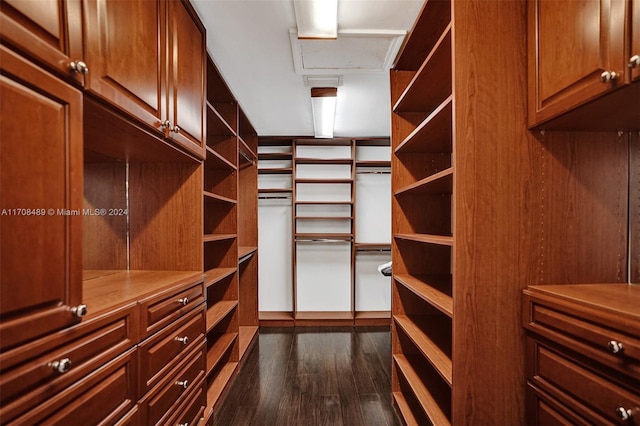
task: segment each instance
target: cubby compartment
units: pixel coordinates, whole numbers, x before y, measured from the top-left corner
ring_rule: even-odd
[[[237,243],[235,236],[228,236],[224,235],[217,240],[205,241],[204,248],[204,269],[205,273],[213,269],[220,268],[237,268],[237,254],[238,250]]]
[[[210,197],[204,196],[204,236],[225,235],[235,235],[237,228],[237,217],[236,213],[237,207],[236,203],[229,202]]]
[[[449,175],[448,181],[439,183],[445,188],[437,188],[443,192],[436,192],[435,183],[433,187],[421,188],[422,191],[417,189],[413,191],[396,194],[396,199],[397,206],[394,211],[396,217],[403,218],[396,228],[396,232],[402,234],[428,234],[452,237],[452,195],[450,186],[451,180]],[[417,204],[421,205],[420,209],[410,208],[409,207]],[[432,194],[427,189],[434,190]]]
[[[212,165],[209,161],[205,162],[204,177],[204,185],[203,189],[206,195],[231,201],[237,201],[237,177],[236,170],[228,166],[219,167],[215,161]]]

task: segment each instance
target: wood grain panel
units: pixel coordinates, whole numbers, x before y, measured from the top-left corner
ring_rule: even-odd
[[[535,273],[531,278],[530,284],[545,284],[619,282],[626,281],[627,263],[628,148],[628,135],[613,133],[548,132],[535,135],[541,142],[535,163],[540,167],[533,178],[536,187],[539,216],[534,219],[539,233],[534,251],[537,263]]]
[[[3,118],[0,123],[1,142],[0,147],[0,208],[3,212],[0,221],[1,244],[0,253],[0,308],[3,320],[0,326],[1,346],[3,350],[48,332],[71,324],[77,320],[71,315],[70,308],[81,303],[82,237],[82,97],[81,93],[1,46],[0,52],[1,84],[0,109]]]
[[[526,4],[522,2],[464,2],[453,2],[454,30],[454,169],[454,240],[453,279],[454,297],[453,389],[453,425],[500,424],[524,424],[524,372],[520,354],[524,353],[523,332],[520,326],[520,292],[529,282],[532,259],[530,253],[533,238],[531,216],[535,211],[531,182],[532,170],[530,159],[537,143],[526,130]],[[500,70],[500,78],[496,78],[495,71]]]
[[[629,170],[630,174],[629,179],[629,224],[630,222],[629,235],[630,249],[629,253],[630,271],[629,282],[637,284],[640,284],[640,133],[636,132],[632,132],[630,136],[630,148],[629,153],[630,163]]]
[[[130,268],[145,270],[202,270],[202,251],[203,219],[202,199],[202,166],[198,164],[160,163],[145,163],[133,162],[129,164],[130,218]]]

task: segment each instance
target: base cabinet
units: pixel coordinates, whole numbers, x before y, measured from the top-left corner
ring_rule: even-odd
[[[637,309],[640,298],[640,286],[624,284],[587,284],[583,285],[534,286],[524,291],[524,327],[528,330],[526,358],[527,370],[527,418],[530,425],[567,424],[609,424],[634,425],[640,416],[640,313]]]

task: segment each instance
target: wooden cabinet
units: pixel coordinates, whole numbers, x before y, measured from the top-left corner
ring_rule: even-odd
[[[631,79],[637,82],[640,78],[640,0],[630,0],[631,14],[632,14],[631,21],[631,31],[630,50],[628,56],[628,63],[631,73]]]
[[[67,79],[83,84],[85,76],[77,66],[78,61],[83,61],[83,45],[81,0],[48,0],[38,1],[8,0],[0,3],[0,36],[3,42],[16,48],[35,61],[42,63]]]
[[[535,200],[537,176],[533,170],[539,150],[527,129],[526,104],[526,4],[522,2],[426,1],[391,71],[392,143],[392,252],[393,270],[392,293],[392,389],[394,403],[406,424],[513,425],[525,423],[522,355],[525,349],[522,330],[516,327],[521,313],[516,298],[529,282],[536,258],[533,250],[539,242],[529,228],[540,221]]]
[[[86,77],[86,89],[151,127],[157,129],[158,136],[164,135],[200,158],[204,157],[203,139],[204,129],[204,64],[205,50],[204,29],[189,4],[183,1],[148,1],[144,0],[128,2],[87,0],[85,4],[86,37],[85,42],[86,62],[91,70]]]
[[[632,55],[638,55],[638,40],[640,35],[637,0],[559,1],[534,0],[529,2],[529,126],[543,125],[548,128],[578,129],[590,126],[588,122],[611,115],[601,127],[611,130],[628,127],[637,127],[639,115],[630,113],[628,109],[637,109],[637,88],[633,95],[617,94],[615,99],[602,97],[607,93],[612,92],[638,78],[640,63],[638,58],[636,69],[631,67],[637,61],[631,61]],[[580,110],[582,106],[601,97],[603,103]],[[568,115],[558,121],[553,119],[564,115]],[[606,112],[611,108],[615,112]]]
[[[640,317],[637,307],[640,302],[640,286],[625,284],[585,284],[581,285],[563,285],[533,286],[524,291],[523,325],[530,332],[527,341],[527,418],[530,424],[549,424],[548,419],[553,418],[559,424],[635,424],[634,420],[640,413]]]
[[[1,190],[0,194],[1,264],[0,310],[2,314],[0,329],[0,343],[3,351],[72,324],[84,314],[82,305],[82,224],[81,220],[82,196],[82,97],[80,92],[2,46],[0,53],[1,80],[0,112],[3,118],[0,129],[2,136],[0,174]]]

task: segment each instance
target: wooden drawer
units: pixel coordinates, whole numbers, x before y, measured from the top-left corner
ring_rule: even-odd
[[[547,393],[555,400],[592,423],[601,424],[634,424],[621,422],[617,413],[619,409],[631,410],[637,416],[640,411],[640,388],[636,382],[634,388],[630,382],[627,387],[613,381],[604,373],[599,372],[596,365],[580,362],[565,353],[532,339],[527,338],[530,363],[529,379],[530,383]]]
[[[548,338],[570,349],[585,355],[634,378],[640,381],[640,323],[635,327],[617,327],[611,322],[607,322],[594,316],[588,316],[575,309],[568,309],[554,303],[525,296],[525,327],[535,333]],[[614,345],[623,345],[617,353],[613,353]]]
[[[192,350],[196,344],[204,339],[205,327],[205,304],[203,303],[193,310],[187,313],[181,318],[149,338],[139,345],[139,349],[141,381],[141,395],[151,388],[175,366],[173,361]]]
[[[137,331],[138,309],[136,304],[131,304],[103,315],[97,316],[70,328],[52,334],[36,341],[0,355],[2,370],[0,377],[1,399],[0,417],[5,421],[12,419],[35,406],[51,398],[82,378],[133,346],[137,343]]]
[[[194,387],[188,398],[176,409],[174,416],[166,423],[171,425],[192,426],[199,425],[200,419],[203,418],[206,405],[206,395],[205,382],[203,378],[200,384]]]
[[[177,409],[188,397],[193,386],[202,382],[205,375],[205,356],[206,352],[204,339],[197,343],[195,350],[190,353],[179,361],[173,370],[168,374],[149,392],[139,402],[139,407],[142,413],[143,424],[149,425],[164,424],[175,414]]]
[[[531,383],[527,383],[527,408],[526,419],[527,425],[533,426],[537,425],[554,426],[590,426],[590,423],[559,403],[544,392]]]
[[[131,415],[131,410],[135,407],[136,397],[137,363],[135,354],[136,348],[128,351],[66,389],[55,394],[8,425],[32,425],[36,424],[59,425],[76,425],[113,424]]]
[[[142,334],[141,339],[148,337],[174,321],[200,304],[204,302],[204,281],[180,283],[179,284],[140,301],[141,307],[141,326]]]

